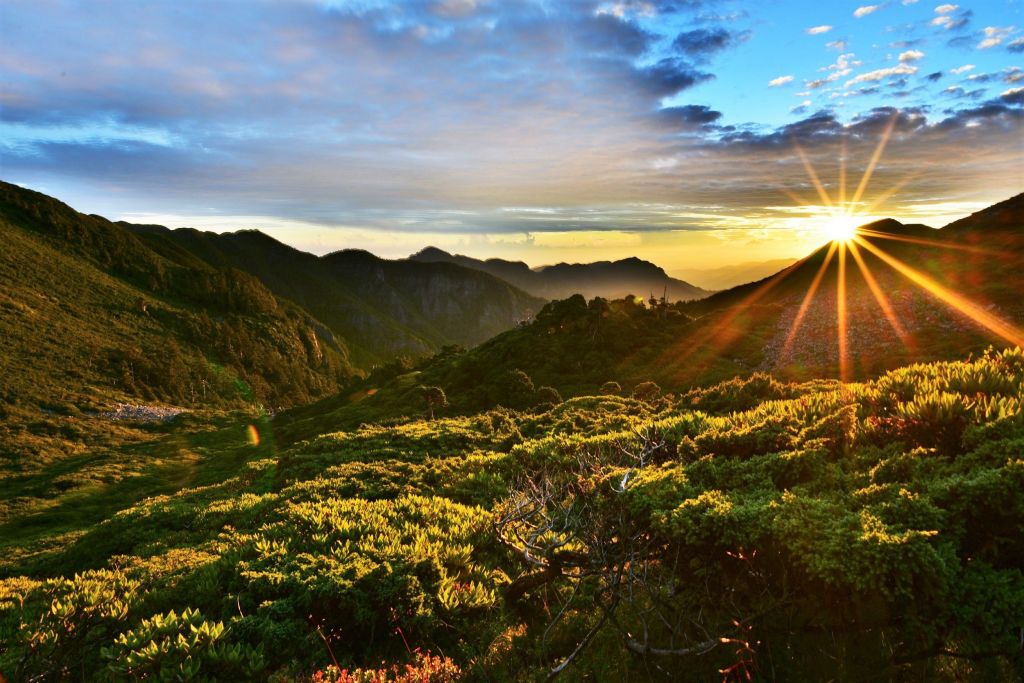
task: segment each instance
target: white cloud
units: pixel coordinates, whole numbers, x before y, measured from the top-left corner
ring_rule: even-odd
[[[792,75],[785,75],[772,79],[769,83],[769,87],[777,87],[791,82],[795,79]]]
[[[1011,88],[1001,93],[1000,97],[1008,97],[1019,94],[1024,92],[1024,87],[1017,87],[1015,88]]]
[[[989,26],[984,29],[984,33],[986,38],[977,45],[978,49],[988,49],[999,45],[1007,37],[1013,32],[1014,26],[1004,27],[997,27]]]
[[[935,8],[935,13],[940,14],[948,14],[953,12],[960,8],[959,6],[954,4],[943,4]]]
[[[941,26],[947,28],[954,22],[951,17],[944,15],[932,19],[931,24],[935,26]]]
[[[1005,82],[1010,84],[1019,82],[1024,80],[1024,70],[1016,66],[1004,68],[1005,75],[1004,80]]]
[[[899,61],[902,63],[907,63],[919,60],[925,56],[924,52],[917,50],[907,50],[899,55]]]
[[[966,64],[959,67],[950,70],[950,73],[957,75],[961,74],[974,69],[976,65],[970,64]]]
[[[881,5],[869,5],[858,7],[854,12],[854,16],[857,18],[861,18],[870,14],[880,9]]]
[[[915,4],[920,0],[902,0],[902,4],[905,6],[913,4]]]
[[[1012,51],[1021,51],[1013,49],[1024,46],[1024,37],[1020,37],[1008,43],[1007,46]]]
[[[845,86],[848,87],[855,84],[866,82],[876,82],[892,76],[913,74],[919,71],[917,67],[904,64],[897,66],[879,69],[864,73],[846,82]]]
[[[844,40],[837,40],[826,43],[826,47],[838,50],[839,52],[845,51],[849,44]]]
[[[825,33],[832,30],[833,26],[829,25],[819,25],[806,29],[805,32],[809,35],[817,35]]]

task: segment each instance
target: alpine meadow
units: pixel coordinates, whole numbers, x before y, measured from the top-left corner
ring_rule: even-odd
[[[573,681],[1004,682],[1024,680],[1024,72],[1024,7],[1019,0],[969,0],[969,4],[716,0],[182,0],[11,0],[0,5],[0,681],[406,683]]]

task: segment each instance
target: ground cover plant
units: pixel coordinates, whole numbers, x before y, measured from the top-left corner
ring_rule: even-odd
[[[983,680],[1015,678],[1024,672],[1019,634],[1024,622],[1024,511],[1019,494],[1024,482],[1024,351],[1010,348],[970,360],[912,365],[863,383],[784,383],[762,374],[672,396],[611,386],[601,394],[465,415],[415,417],[335,431],[325,410],[317,436],[278,446],[273,421],[235,413],[207,427],[206,447],[183,488],[74,522],[37,511],[32,552],[11,554],[0,570],[0,668],[11,680],[534,680],[554,674],[569,679],[836,679]],[[156,445],[182,438],[169,428],[152,436]]]

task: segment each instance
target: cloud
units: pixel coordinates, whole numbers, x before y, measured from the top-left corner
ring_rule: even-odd
[[[844,40],[837,40],[826,43],[826,47],[842,52],[845,51],[848,46],[847,42]]]
[[[673,127],[691,130],[707,126],[721,119],[722,113],[704,105],[686,105],[682,106],[669,107],[659,110],[658,115]]]
[[[906,63],[917,61],[925,56],[924,52],[917,50],[909,50],[900,54],[898,58],[899,62]]]
[[[1024,37],[1015,39],[1007,44],[1007,50],[1013,53],[1019,53],[1024,52]]]
[[[859,7],[854,11],[853,15],[857,18],[861,18],[868,15],[873,13],[882,7],[879,5],[868,5]]]
[[[918,70],[918,67],[902,64],[897,66],[878,69],[861,74],[846,82],[845,87],[849,88],[851,86],[859,83],[880,81],[894,76],[915,74]]]
[[[704,59],[718,52],[734,46],[748,39],[750,32],[732,32],[724,28],[719,27],[708,29],[696,29],[678,34],[672,44],[674,49],[693,58]]]
[[[785,75],[774,78],[768,82],[769,87],[776,87],[784,85],[793,81],[794,77],[791,75]]]
[[[967,64],[951,69],[949,73],[957,75],[967,72],[976,68],[974,64]]]
[[[664,58],[654,64],[636,71],[638,83],[642,89],[660,98],[671,96],[700,83],[715,78],[712,74],[700,71],[694,68],[688,63],[682,60],[674,58]]]
[[[948,14],[953,12],[960,8],[959,6],[954,4],[944,4],[936,7],[934,11],[938,14]]]
[[[943,77],[943,72],[939,71],[928,74],[925,79],[931,82],[936,82]]]
[[[820,25],[818,26],[810,27],[804,31],[809,35],[817,35],[826,33],[832,30],[834,26],[828,25]]]
[[[905,6],[915,4],[920,1],[918,0],[902,0],[901,4]]]
[[[115,217],[133,212],[214,216],[223,228],[259,225],[240,216],[322,227],[331,248],[358,231],[379,236],[434,231],[457,235],[612,229],[673,230],[690,225],[680,206],[717,206],[720,222],[742,221],[777,199],[779,187],[803,188],[807,176],[791,145],[797,139],[825,177],[835,178],[841,141],[848,140],[852,159],[868,160],[887,121],[897,116],[897,133],[876,173],[879,186],[927,168],[905,195],[916,198],[973,192],[1000,193],[1019,167],[1019,119],[1010,111],[1018,92],[989,103],[930,94],[950,112],[940,116],[908,108],[856,114],[869,93],[897,102],[892,89],[908,73],[854,84],[833,100],[803,94],[778,107],[799,103],[785,126],[765,125],[762,111],[707,89],[708,100],[695,100],[693,88],[716,77],[700,60],[742,37],[745,23],[703,24],[692,17],[699,3],[646,1],[524,2],[394,2],[390,0],[309,2],[178,4],[109,0],[101,13],[84,3],[53,6],[33,0],[7,0],[0,69],[4,70],[2,147],[16,125],[18,150],[0,147],[5,178],[50,190],[78,208]],[[820,72],[802,73],[780,61],[776,74],[819,77],[834,86],[854,77],[856,58],[843,50]],[[511,206],[552,207],[551,220],[500,211]],[[762,77],[735,69],[736,86],[766,87]],[[1002,88],[1017,88],[1004,64],[990,66]],[[671,48],[681,29],[688,36],[682,49]],[[820,92],[789,86],[776,94]]]
[[[1014,26],[1004,27],[987,26],[983,30],[985,37],[977,46],[978,49],[989,49],[998,45],[1013,32]]]
[[[1004,68],[1004,75],[1003,79],[1005,83],[1012,84],[1024,80],[1024,70],[1016,66]]]
[[[1000,99],[1009,104],[1024,105],[1024,87],[1017,87],[1006,90],[1000,94]]]

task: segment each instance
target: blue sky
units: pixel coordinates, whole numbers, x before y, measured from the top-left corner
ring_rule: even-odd
[[[319,252],[358,246],[389,256],[405,255],[430,243],[472,255],[522,258],[531,264],[640,255],[676,270],[799,255],[820,241],[823,207],[797,151],[801,149],[835,198],[842,161],[854,186],[890,125],[889,144],[855,212],[939,225],[1024,190],[1022,112],[1024,97],[1024,20],[1021,0],[848,2],[691,0],[504,0],[383,0],[175,2],[7,0],[0,9],[0,177],[57,196],[80,210],[125,219],[222,230],[257,227],[293,245]]]

